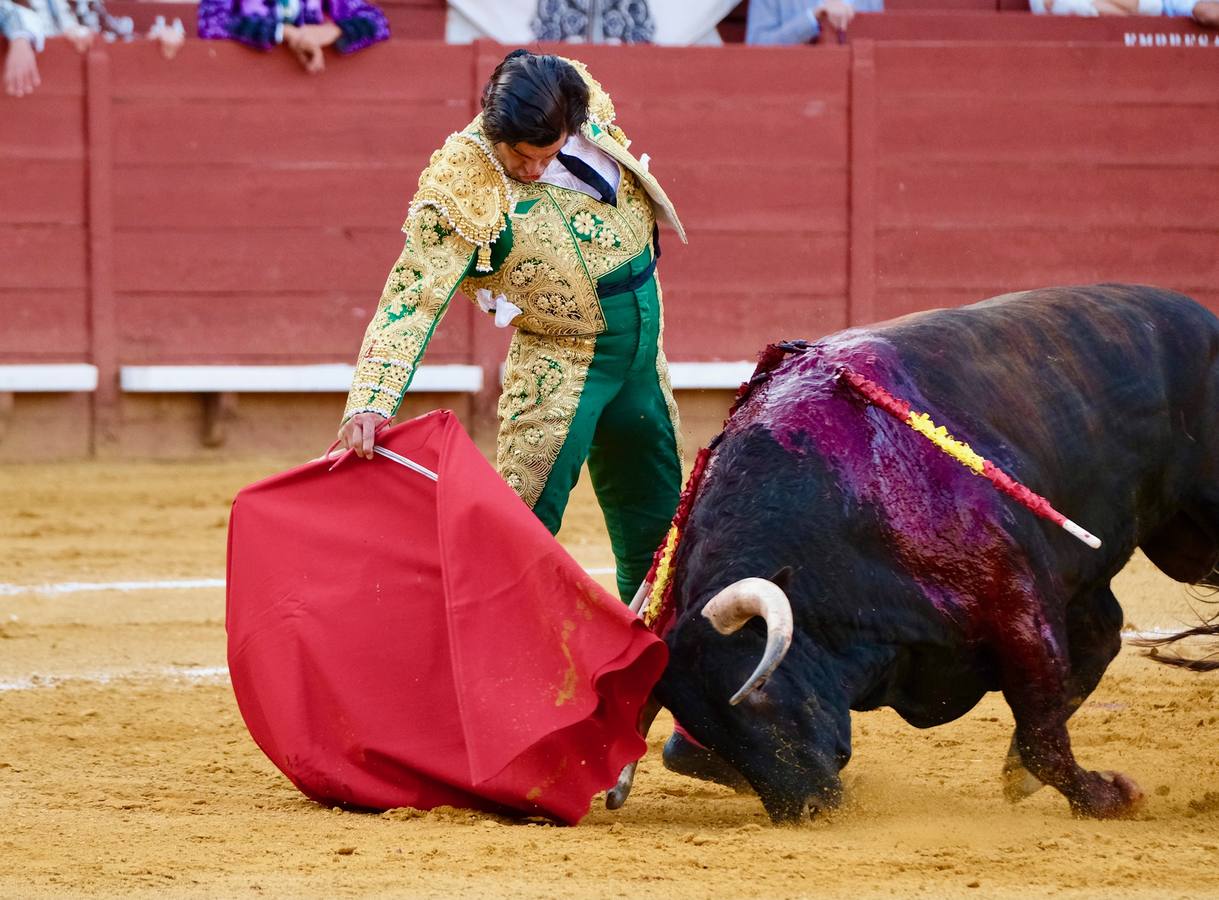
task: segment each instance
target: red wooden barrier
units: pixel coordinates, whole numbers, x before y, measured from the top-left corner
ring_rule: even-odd
[[[1219,48],[1163,49],[1105,47],[877,45],[879,206],[877,250],[878,314],[885,315],[971,299],[1031,285],[1107,280],[1147,282],[1180,289],[1219,310],[1219,133]]]
[[[1152,45],[1159,41],[1165,46],[1184,44],[1186,40],[1211,46],[1218,36],[1188,18],[1125,16],[1087,18],[1030,14],[1026,4],[1018,9],[1003,8],[997,16],[994,11],[966,10],[951,11],[908,8],[890,10],[891,2],[883,13],[856,15],[846,36],[850,40],[964,42],[1034,42],[1059,44],[1087,42],[1120,45],[1142,41]]]
[[[689,248],[669,237],[663,269],[671,360],[749,359],[767,340],[820,335],[850,324],[1038,285],[1101,280],[1146,281],[1186,291],[1219,311],[1219,70],[1216,47],[869,42],[818,48],[724,48],[570,47],[613,92],[621,120],[674,197],[691,234]],[[59,45],[40,56],[44,86],[31,98],[0,101],[0,363],[93,361],[102,369],[94,421],[102,443],[159,414],[116,395],[116,370],[128,364],[349,362],[402,239],[397,229],[428,153],[473,114],[478,89],[503,48],[396,41],[330,64],[324,76],[308,79],[283,52],[264,55],[228,43],[191,41],[172,63],[141,43],[100,48],[86,61]],[[479,362],[489,385],[476,410],[489,419],[505,337],[458,302],[438,332],[428,362]]]

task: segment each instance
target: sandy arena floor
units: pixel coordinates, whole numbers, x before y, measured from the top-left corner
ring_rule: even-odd
[[[1010,712],[996,696],[956,723],[920,733],[887,711],[856,715],[854,759],[845,771],[849,803],[829,819],[800,827],[771,827],[756,799],[666,773],[658,761],[668,719],[659,721],[633,797],[620,813],[598,808],[575,829],[514,823],[458,810],[370,815],[336,812],[307,802],[262,756],[244,730],[224,672],[223,590],[213,582],[223,576],[227,506],[237,487],[285,466],[284,460],[240,463],[25,465],[0,470],[0,815],[0,896],[325,896],[656,898],[747,897],[1219,897],[1219,676],[1170,671],[1127,649],[1074,721],[1074,744],[1085,766],[1121,769],[1139,781],[1149,798],[1137,820],[1105,823],[1073,820],[1062,797],[1047,789],[1015,808],[1003,803],[997,773],[1012,730]],[[1122,576],[1118,591],[1131,625],[1145,629],[1192,621],[1186,590],[1136,559]],[[577,498],[562,540],[583,565],[606,568],[612,563],[590,491]],[[204,579],[203,587],[100,591],[18,590],[12,586],[156,580]]]

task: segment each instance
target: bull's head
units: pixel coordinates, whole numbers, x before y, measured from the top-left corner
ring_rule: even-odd
[[[793,635],[793,613],[784,586],[786,570],[774,579],[744,578],[720,590],[702,606],[700,615],[687,615],[677,622],[667,637],[672,658],[656,694],[688,731],[736,769],[751,783],[774,821],[794,821],[837,804],[842,792],[838,773],[849,757],[849,710],[838,701],[833,683],[823,683],[829,674],[815,656],[825,652],[813,649],[802,635]]]
[[[665,635],[671,658],[655,694],[690,734],[737,770],[757,792],[773,820],[790,821],[837,804],[841,794],[839,772],[850,755],[850,702],[840,676],[841,661],[821,642],[825,598],[841,594],[841,567],[848,556],[836,535],[842,497],[829,491],[833,476],[821,456],[775,439],[772,427],[743,425],[725,432],[699,488],[673,562],[673,621]]]

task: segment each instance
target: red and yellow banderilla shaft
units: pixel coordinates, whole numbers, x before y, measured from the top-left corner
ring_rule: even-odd
[[[840,377],[867,400],[924,436],[940,449],[977,474],[987,478],[998,490],[1017,501],[1037,515],[1054,523],[1093,549],[1101,547],[1100,539],[1060,513],[1043,497],[1022,485],[992,463],[979,455],[966,443],[954,439],[943,426],[936,426],[928,414],[913,411],[907,402],[895,397],[879,385],[843,365],[839,370]]]

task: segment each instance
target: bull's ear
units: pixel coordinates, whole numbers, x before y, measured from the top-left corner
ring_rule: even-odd
[[[784,566],[775,573],[769,580],[786,593],[787,592],[794,573],[792,566]]]

